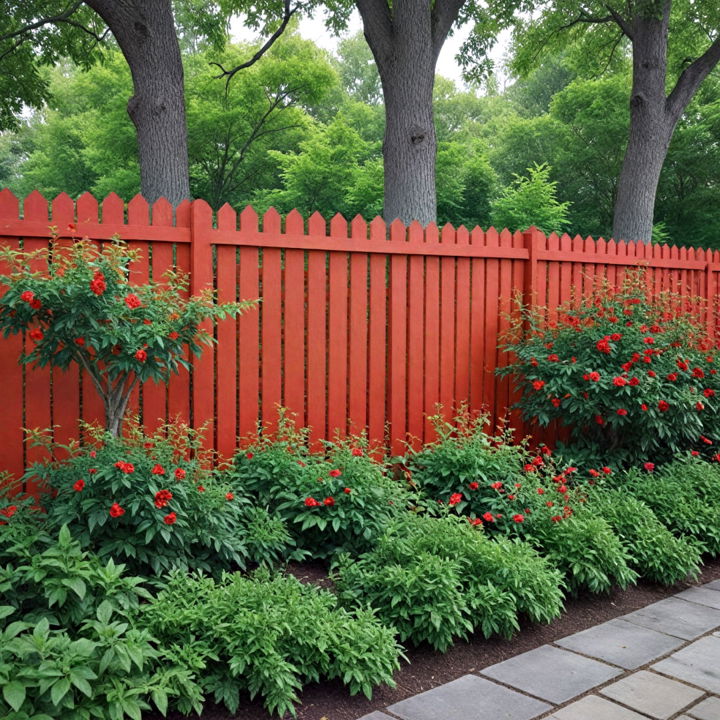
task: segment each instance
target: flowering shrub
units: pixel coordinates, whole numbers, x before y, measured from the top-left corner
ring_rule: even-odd
[[[336,678],[348,686],[351,693],[363,692],[369,698],[374,686],[382,683],[394,686],[392,675],[398,668],[400,651],[392,631],[382,626],[371,612],[360,610],[352,613],[340,608],[333,594],[287,576],[271,576],[264,571],[247,578],[237,574],[225,575],[220,582],[198,574],[189,576],[176,572],[151,604],[145,606],[142,621],[163,646],[175,649],[178,659],[206,695],[235,713],[239,706],[241,692],[261,697],[267,711],[282,715],[286,712],[293,713],[298,693],[306,683]],[[178,709],[186,714],[193,708],[189,703],[179,702]]]
[[[187,693],[192,679],[184,669],[169,666],[147,631],[132,626],[140,599],[149,595],[140,586],[141,579],[123,575],[123,566],[109,561],[105,566],[95,557],[82,551],[65,526],[56,541],[40,532],[24,532],[29,525],[9,524],[0,530],[0,545],[8,565],[0,568],[0,591],[3,603],[0,608],[0,715],[4,718],[98,718],[112,720],[140,717],[141,711],[151,709],[150,698],[161,712],[165,712],[169,697]]]
[[[465,637],[477,629],[487,636],[494,634],[510,635],[519,628],[518,614],[523,613],[534,621],[548,622],[560,614],[562,607],[562,577],[527,544],[501,538],[492,542],[471,526],[452,517],[436,518],[408,514],[392,524],[373,550],[355,559],[347,555],[341,557],[335,581],[341,601],[351,605],[368,605],[376,610],[380,618],[397,629],[401,639],[417,644],[425,642],[444,652],[457,637]]]
[[[327,557],[339,550],[358,552],[368,548],[383,531],[389,520],[405,509],[407,502],[405,490],[387,474],[384,465],[368,456],[366,445],[360,439],[352,438],[338,444],[326,443],[326,453],[308,453],[304,434],[297,432],[289,421],[283,420],[277,435],[259,440],[236,455],[231,478],[238,492],[246,494],[259,504],[268,507],[273,514],[283,519],[300,548],[310,551],[315,557]]]
[[[620,291],[603,285],[576,306],[567,305],[559,309],[559,321],[546,323],[540,311],[523,308],[506,348],[512,351],[511,363],[498,372],[515,375],[523,391],[519,405],[525,418],[544,427],[555,420],[572,428],[572,447],[567,455],[575,462],[592,466],[611,457],[615,465],[653,463],[669,459],[675,452],[701,444],[701,436],[720,437],[720,377],[717,373],[718,356],[699,317],[692,312],[693,303],[669,293],[649,297],[643,272],[629,273]]]
[[[654,471],[631,469],[619,481],[623,490],[630,493],[650,507],[661,522],[676,535],[690,540],[703,551],[715,555],[720,554],[720,524],[718,520],[720,513],[720,504],[708,501],[703,491],[698,489],[698,480],[687,482],[686,477],[692,478],[695,472],[705,467],[710,479],[712,470],[706,463],[696,465],[682,461],[668,464],[662,470]]]
[[[81,449],[76,443],[67,448],[68,458],[35,464],[28,471],[25,477],[39,479],[47,488],[50,496],[44,501],[51,526],[67,524],[80,542],[100,555],[127,562],[131,567],[158,574],[174,568],[228,569],[245,566],[249,561],[268,562],[279,559],[290,549],[292,542],[280,519],[270,517],[262,508],[254,506],[232,489],[220,475],[208,469],[209,459],[203,454],[199,435],[185,426],[177,424],[158,429],[156,435],[148,436],[137,426],[130,427],[121,439],[95,428],[90,429],[91,445]]]
[[[0,283],[8,288],[0,299],[0,328],[5,336],[24,332],[33,344],[31,350],[21,356],[21,362],[41,366],[50,365],[64,369],[74,361],[86,370],[104,403],[108,430],[117,436],[132,388],[146,380],[165,381],[182,366],[188,367],[185,350],[197,355],[212,338],[200,325],[203,320],[237,315],[253,304],[248,302],[215,304],[212,291],[187,299],[188,281],[180,275],[167,273],[162,283],[155,282],[140,286],[130,285],[128,271],[130,263],[139,259],[139,254],[117,240],[103,245],[102,249],[84,239],[67,249],[53,242],[47,250],[29,252],[3,247],[0,251],[0,259],[9,266],[9,272],[0,276]],[[41,266],[44,270],[29,270]]]
[[[589,491],[588,506],[591,511],[605,519],[620,538],[629,557],[629,566],[643,577],[651,581],[669,585],[698,575],[701,558],[698,546],[682,537],[675,537],[658,519],[648,505],[625,491],[596,486]]]

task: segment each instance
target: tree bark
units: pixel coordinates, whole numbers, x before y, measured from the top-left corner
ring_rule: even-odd
[[[175,205],[190,196],[184,90],[184,75],[179,44],[170,0],[86,0],[87,4],[103,18],[118,42],[132,74],[134,93],[128,103],[128,112],[136,128],[137,134],[142,194],[150,203],[163,196]]]
[[[387,0],[356,0],[362,18],[365,37],[376,61],[381,80],[385,102],[386,126],[383,146],[384,168],[384,218],[388,223],[398,218],[406,223],[418,219],[423,225],[436,221],[436,198],[435,177],[436,137],[433,114],[433,93],[435,69],[438,55],[446,37],[457,17],[464,0],[444,0],[433,5],[427,0],[394,0],[391,10]]]

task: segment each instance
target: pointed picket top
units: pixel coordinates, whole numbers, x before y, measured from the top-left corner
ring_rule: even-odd
[[[512,238],[513,234],[508,228],[504,228],[500,234],[500,241],[501,245],[506,246],[510,246],[512,243]]]
[[[191,202],[189,199],[184,199],[175,209],[175,227],[190,227]]]
[[[75,208],[73,200],[68,194],[63,192],[58,195],[52,200],[51,207],[51,217],[53,225],[56,226],[59,234],[64,236],[75,232],[75,227],[74,223],[75,217]]]
[[[485,232],[486,241],[486,245],[492,247],[497,247],[499,244],[499,232],[495,227],[491,225]]]
[[[102,203],[102,220],[104,224],[124,224],[124,205],[123,200],[114,192],[112,192],[105,197]]]
[[[197,199],[192,202],[191,215],[191,223],[193,228],[198,228],[211,229],[213,226],[213,211],[210,205],[203,199]]]
[[[391,242],[400,243],[405,243],[407,239],[407,233],[405,224],[397,217],[390,225],[389,232],[389,238]]]
[[[24,199],[23,208],[23,215],[25,219],[41,221],[47,222],[48,218],[48,203],[44,196],[39,191],[34,190]]]
[[[262,227],[263,233],[273,233],[278,234],[281,232],[282,220],[279,212],[273,207],[269,207],[263,215],[262,222]]]
[[[128,203],[127,214],[127,220],[128,224],[137,225],[149,225],[149,204],[145,198],[140,194],[136,194]]]
[[[442,227],[440,231],[440,235],[441,243],[446,244],[455,244],[456,240],[456,235],[454,226],[449,223],[445,223]]]
[[[370,240],[377,242],[385,242],[387,239],[387,227],[382,217],[376,216],[369,222],[370,234]]]
[[[680,255],[678,246],[672,246],[670,249],[670,257],[673,259],[679,259]]]
[[[98,213],[99,207],[97,199],[89,192],[85,192],[77,199],[77,219],[78,223],[92,223],[94,224],[98,222]]]
[[[303,235],[305,231],[304,223],[304,219],[301,213],[297,209],[293,209],[286,215],[285,228],[287,234],[298,234]]]
[[[440,233],[438,225],[434,222],[430,222],[425,228],[425,242],[426,244],[430,243],[439,244],[440,238]]]
[[[331,218],[330,225],[330,235],[334,237],[343,238],[347,238],[348,226],[347,221],[341,213],[337,213]]]
[[[591,236],[587,236],[584,240],[584,252],[589,253],[596,253],[596,245],[595,241]]]
[[[359,213],[351,220],[351,235],[353,239],[362,240],[367,239],[367,224],[364,218]]]
[[[420,245],[424,244],[424,230],[422,225],[419,221],[415,220],[409,224],[407,230],[408,240],[409,244]]]
[[[161,197],[152,204],[152,225],[157,226],[173,226],[173,206],[166,198]]]
[[[237,226],[237,214],[230,204],[226,202],[220,208],[217,213],[217,228],[221,230],[228,230],[235,231]]]
[[[240,230],[246,232],[258,232],[259,219],[258,214],[252,206],[248,205],[241,211],[239,219],[240,221]]]
[[[604,237],[601,236],[595,241],[596,251],[599,254],[607,254],[607,243]]]
[[[469,231],[465,225],[461,224],[456,230],[456,240],[457,244],[465,246],[469,245],[470,235]],[[520,238],[522,239],[522,234],[520,234]]]
[[[327,226],[326,221],[322,214],[315,210],[308,219],[308,233],[311,235],[325,236],[327,231]]]
[[[512,235],[513,247],[518,248],[525,248],[525,233],[517,229]],[[458,233],[458,243],[460,243],[460,238]],[[459,234],[459,227],[458,232]]]
[[[0,217],[16,220],[19,218],[19,199],[7,188],[3,188],[0,192]]]
[[[485,234],[483,230],[480,226],[476,225],[470,232],[470,241],[471,245],[478,246],[484,245],[485,239]]]

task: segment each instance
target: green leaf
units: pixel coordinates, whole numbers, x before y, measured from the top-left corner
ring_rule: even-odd
[[[2,605],[0,608],[0,619],[3,619],[11,615],[15,612],[15,607],[7,605]]]
[[[65,678],[61,678],[52,686],[51,693],[51,701],[55,706],[59,706],[62,700],[70,689],[70,682]]]
[[[12,681],[3,687],[3,696],[8,704],[12,707],[15,712],[19,712],[25,700],[26,694],[26,689],[24,685],[17,681]]]

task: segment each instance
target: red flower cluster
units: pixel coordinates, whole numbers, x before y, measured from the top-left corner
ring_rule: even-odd
[[[453,493],[450,497],[448,501],[448,506],[453,506],[457,504],[463,500],[462,495],[459,493]]]
[[[175,479],[179,481],[182,480],[186,477],[186,472],[185,470],[181,468],[177,468],[174,472]]]
[[[134,357],[140,362],[145,362],[147,359],[147,352],[143,349],[139,349],[135,352]]]
[[[107,286],[104,275],[100,270],[96,270],[93,277],[92,281],[90,283],[90,289],[94,294],[99,296],[103,294],[106,290]]]
[[[114,518],[120,517],[125,514],[125,510],[116,502],[110,507],[109,514]]]
[[[175,512],[171,512],[163,518],[164,523],[168,525],[173,525],[176,521],[177,517]]]
[[[84,489],[85,485],[85,481],[83,479],[79,479],[73,484],[73,488],[76,492],[80,492]]]
[[[162,508],[166,506],[173,496],[172,492],[166,489],[162,489],[155,493],[154,503],[157,508]]]
[[[130,309],[135,309],[143,305],[140,299],[135,293],[131,293],[125,296],[124,301],[126,305]]]
[[[165,474],[165,471],[161,464],[155,464],[151,471],[152,474],[157,475],[161,475]]]
[[[125,474],[129,474],[133,473],[135,469],[133,464],[126,462],[122,461],[118,461],[113,465],[118,469]]]

